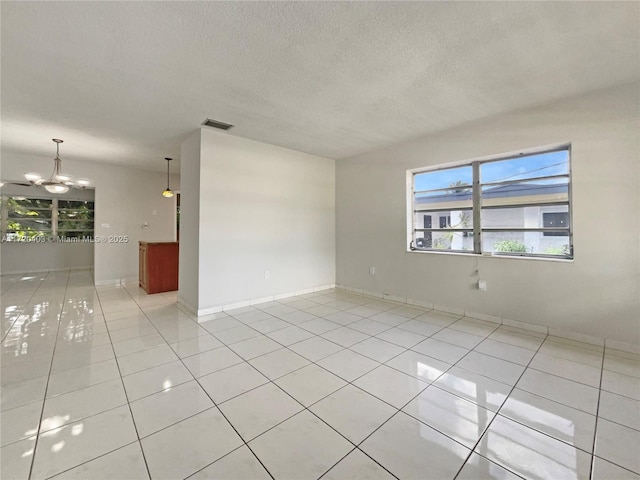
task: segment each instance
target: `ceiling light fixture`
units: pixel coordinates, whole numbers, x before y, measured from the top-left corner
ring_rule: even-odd
[[[163,191],[162,195],[167,198],[170,198],[174,196],[174,192],[170,189],[170,184],[169,180],[170,180],[169,168],[170,162],[173,158],[164,157],[167,162],[167,186],[165,190]]]
[[[56,145],[56,156],[54,159],[54,169],[51,176],[48,180],[44,180],[38,173],[33,173],[31,172],[24,175],[29,182],[30,185],[43,186],[49,193],[62,194],[68,192],[71,186],[72,187],[83,189],[90,185],[90,181],[86,179],[80,179],[74,183],[71,176],[66,174],[61,173],[61,160],[59,156],[59,147],[63,140],[59,139],[51,139]]]

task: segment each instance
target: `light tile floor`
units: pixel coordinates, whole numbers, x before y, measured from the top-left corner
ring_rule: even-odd
[[[600,479],[640,479],[640,356],[337,290],[328,290],[199,318],[200,322],[176,307],[176,293],[147,295],[135,286],[94,286],[89,270],[2,277],[1,479],[202,479],[206,478],[281,479],[483,479],[487,478]]]

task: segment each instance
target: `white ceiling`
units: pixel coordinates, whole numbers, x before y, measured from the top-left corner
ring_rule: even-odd
[[[495,114],[640,79],[640,2],[296,2],[1,2],[2,146],[5,150],[51,156],[55,149],[51,137],[63,138],[62,158],[130,164],[163,171],[163,156],[179,157],[180,142],[207,117],[237,125],[231,134],[337,159],[354,155]]]

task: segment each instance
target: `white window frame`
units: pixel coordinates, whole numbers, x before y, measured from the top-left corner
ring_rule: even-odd
[[[21,194],[3,194],[2,197],[0,212],[0,235],[2,239],[6,239],[8,234],[8,204],[7,199],[14,197],[23,197],[28,199],[51,200],[51,229],[41,230],[42,234],[41,237],[47,238],[49,242],[58,242],[59,234],[63,234],[68,231],[87,231],[86,239],[93,239],[95,232],[95,217],[94,220],[94,228],[91,230],[71,230],[59,231],[59,211],[60,209],[58,204],[59,200],[68,201],[77,201],[90,202],[94,204],[94,213],[95,211],[95,200],[89,200],[70,198],[65,198],[61,199],[48,197],[42,197],[35,195],[26,196]],[[79,243],[78,239],[75,243]],[[67,210],[65,207],[63,210]],[[7,242],[11,243],[12,241]]]
[[[571,144],[567,142],[561,144],[531,149],[431,167],[412,169],[407,171],[407,224],[408,252],[459,255],[489,255],[509,257],[573,260],[574,256],[573,235],[571,149]],[[523,181],[522,179],[482,184],[480,176],[480,168],[481,164],[549,153],[558,151],[568,151],[568,173],[560,175],[535,177],[527,180],[559,178],[567,177],[568,197],[566,201],[534,203],[525,206],[553,207],[559,205],[566,205],[568,209],[569,224],[568,228],[547,228],[542,226],[535,228],[517,228],[513,227],[505,228],[483,228],[481,222],[482,200],[482,187],[488,185],[506,185]],[[437,209],[421,210],[414,205],[416,191],[414,187],[415,176],[422,173],[458,168],[470,165],[473,173],[473,181],[470,187],[472,194],[472,204],[471,211],[473,219],[473,228],[448,228],[447,232],[460,232],[473,235],[473,250],[445,250],[432,247],[428,248],[416,248],[416,232],[443,232],[438,228],[416,228],[415,222],[416,213],[440,215]],[[538,253],[495,252],[482,252],[483,234],[493,232],[508,232],[551,232],[566,231],[569,239],[569,253],[565,255],[558,255]],[[515,208],[521,206],[517,201],[512,204],[506,204],[496,208]]]

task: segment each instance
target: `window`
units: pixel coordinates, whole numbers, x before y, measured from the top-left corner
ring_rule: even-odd
[[[51,236],[53,229],[53,220],[52,199],[41,199],[18,197],[3,197],[3,214],[6,209],[6,215],[2,216],[7,219],[3,223],[3,236],[6,236],[7,240],[21,240],[29,238],[44,236],[47,237]]]
[[[93,238],[94,230],[94,202],[79,200],[28,198],[20,196],[11,196],[3,195],[0,210],[2,237],[5,241],[32,241],[39,240],[80,239],[89,240]]]
[[[65,200],[57,200],[57,236],[70,237],[76,238],[83,237],[93,237],[94,227],[94,203],[87,201]]]
[[[486,160],[478,160],[450,167],[411,171],[411,199],[412,219],[410,245],[411,250],[438,251],[465,253],[564,258],[573,258],[571,219],[570,146],[564,146],[555,149]],[[423,219],[437,217],[437,229]]]

